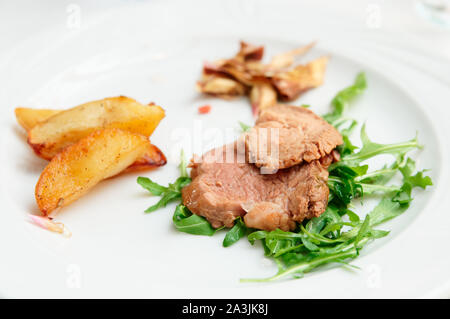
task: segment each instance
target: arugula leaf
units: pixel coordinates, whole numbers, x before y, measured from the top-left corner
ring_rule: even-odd
[[[241,128],[242,132],[246,132],[250,130],[252,128],[251,126],[239,121],[239,124]]]
[[[347,118],[340,118],[338,122],[334,123],[334,126],[340,131],[343,136],[347,136],[348,137],[353,131],[356,127],[358,123],[355,119]],[[347,124],[347,127],[345,127],[345,124]]]
[[[228,231],[223,241],[223,245],[224,247],[228,247],[235,243],[236,242],[246,234],[247,230],[247,228],[245,224],[239,216],[235,221],[235,223],[233,227]]]
[[[386,167],[379,170],[373,171],[369,173],[355,177],[355,181],[367,184],[377,184],[382,185],[386,184],[389,180],[391,180],[394,175],[398,173],[398,167],[396,168],[386,168]]]
[[[185,157],[184,151],[182,148],[180,155],[180,165],[179,163],[180,175],[182,177],[188,177],[187,168],[187,161]]]
[[[359,147],[354,146],[350,141],[349,137],[341,132],[341,134],[343,138],[343,144],[339,145],[337,148],[341,156],[345,156],[353,153]]]
[[[283,262],[287,264],[291,264],[291,266],[285,267],[279,267],[279,270],[277,274],[271,277],[262,279],[241,279],[240,282],[269,282],[278,280],[290,275],[292,275],[296,278],[301,278],[306,273],[322,265],[347,259],[356,257],[357,253],[356,249],[353,245],[349,245],[343,248],[340,252],[334,253],[312,253],[308,255],[299,255],[291,253],[281,256]],[[366,239],[360,240],[359,246],[365,243]]]
[[[334,201],[341,206],[346,206],[350,203],[352,199],[359,197],[363,195],[363,188],[361,184],[357,183],[352,179],[335,177],[336,176],[330,176],[328,180],[328,184],[330,191],[334,196]]]
[[[388,196],[383,198],[375,208],[369,213],[371,221],[371,226],[376,226],[398,216],[404,212],[407,208],[407,206],[402,205],[392,200],[392,198]]]
[[[366,174],[368,169],[368,165],[359,166],[351,167],[347,165],[339,165],[341,166],[337,166],[331,170],[330,169],[330,174],[334,176],[338,176],[344,178],[350,179]]]
[[[415,187],[419,187],[423,189],[434,184],[429,176],[424,176],[424,171],[420,171],[413,175],[412,175],[415,169],[415,162],[411,158],[407,158],[402,165],[400,165],[399,169],[403,176],[403,184],[401,188],[393,199],[393,201],[397,202],[402,205],[408,205],[412,200],[412,189]]]
[[[359,216],[355,213],[352,211],[348,209],[345,209],[345,212],[348,216],[351,222],[359,222],[360,220]]]
[[[151,194],[157,196],[161,196],[161,199],[155,204],[146,209],[144,213],[149,213],[157,210],[161,208],[166,207],[168,203],[180,200],[181,198],[181,190],[186,186],[191,183],[191,179],[188,177],[187,168],[187,163],[185,157],[183,149],[180,155],[181,158],[179,167],[180,169],[180,176],[174,183],[170,184],[166,187],[159,184],[146,177],[137,177],[137,183],[141,185],[144,189],[148,190]]]
[[[291,232],[287,232],[277,229],[273,231],[255,231],[249,234],[248,237],[249,242],[253,245],[256,240],[261,240],[265,249],[265,256],[271,256],[276,257],[290,251],[303,247],[302,240],[303,235]]]
[[[366,132],[365,123],[361,129],[361,133],[360,133],[363,146],[358,153],[348,155],[343,157],[342,162],[349,164],[357,164],[363,161],[378,155],[383,154],[390,154],[398,156],[402,156],[407,152],[413,149],[422,147],[418,144],[417,137],[411,140],[404,142],[392,144],[380,144],[372,142],[368,137]]]
[[[168,203],[182,199],[181,198],[181,189],[189,184],[192,180],[188,177],[179,177],[176,182],[165,187],[156,183],[145,177],[138,177],[137,181],[141,186],[149,191],[154,195],[161,196],[161,199],[155,204],[149,207],[145,212],[148,213],[155,211],[166,206]]]
[[[357,228],[353,228],[353,236],[347,236],[344,241],[339,243],[333,247],[329,248],[313,244],[310,252],[301,251],[295,253],[289,252],[282,255],[277,258],[278,270],[277,274],[269,278],[257,279],[241,279],[241,282],[268,282],[278,280],[290,275],[296,278],[300,278],[306,273],[322,265],[332,263],[347,264],[346,259],[352,259],[358,256],[359,250],[363,247],[372,239],[380,238],[386,236],[389,232],[372,229],[371,217],[367,215],[363,223]],[[266,236],[270,234],[266,232]]]
[[[319,233],[320,234],[312,233],[307,231],[302,224],[300,224],[300,228],[302,232],[302,238],[306,238],[307,239],[311,242],[317,245],[326,244],[332,244],[340,242],[342,242],[343,241],[338,238],[339,239],[331,239],[324,236]]]
[[[351,101],[358,96],[362,94],[367,87],[367,83],[366,81],[365,74],[361,72],[356,77],[354,83],[350,86],[340,91],[333,99],[331,103],[332,107],[332,112],[327,114],[322,117],[331,124],[334,125],[338,122],[348,107]]]
[[[155,204],[146,209],[144,212],[147,213],[153,212],[161,208],[162,208],[166,207],[168,203],[181,199],[181,193],[175,192],[166,192],[168,193],[164,193],[164,194],[160,200]]]
[[[377,171],[367,174],[366,173],[368,166],[366,165],[362,166],[350,167],[344,164],[335,168],[330,172],[329,183],[330,191],[335,193],[334,195],[346,204],[348,204],[353,198],[362,197],[364,194],[385,193],[399,192],[400,188],[399,186],[387,186],[383,185],[399,170],[386,170],[385,172]],[[337,188],[336,183],[340,184],[341,186]]]
[[[367,214],[359,230],[354,242],[355,248],[357,248],[359,243],[369,231],[370,229],[370,214]]]
[[[319,247],[311,241],[306,237],[302,237],[301,240],[305,248],[311,251],[315,251],[319,250]]]
[[[387,236],[390,232],[391,231],[378,230],[374,229],[370,229],[370,233],[372,238],[374,239],[378,239]]]
[[[305,228],[308,232],[313,233],[319,234],[328,224],[333,223],[337,223],[342,222],[342,218],[341,217],[338,213],[338,208],[332,205],[328,205],[324,213],[323,213],[318,217],[313,218],[307,222]]]
[[[138,177],[137,180],[138,184],[140,184],[143,188],[147,190],[153,195],[159,196],[168,190],[168,188],[158,184],[150,180],[149,178],[145,177]]]
[[[266,253],[267,256],[272,256],[276,257],[294,249],[299,248],[303,246],[303,244],[301,244],[301,238],[289,238],[289,237],[282,239],[278,239],[272,236],[268,236],[265,240],[264,243],[267,248],[268,251]]]
[[[405,165],[399,168],[400,172],[401,172],[404,178],[404,182],[409,184],[412,187],[419,187],[423,189],[424,189],[428,186],[432,186],[433,184],[431,178],[428,176],[424,176],[425,170],[419,171],[414,175],[412,175],[415,169],[415,162],[411,158],[407,158]]]
[[[396,185],[388,186],[376,184],[372,184],[358,183],[359,184],[356,184],[361,186],[365,195],[373,194],[377,193],[382,194],[388,194],[395,193],[401,191],[401,187]]]
[[[193,214],[189,210],[186,206],[181,204],[176,207],[173,217],[173,223],[176,229],[179,231],[195,235],[199,235],[210,236],[214,235],[216,231],[207,220],[203,217]]]
[[[254,244],[256,240],[260,240],[265,239],[267,235],[270,232],[261,230],[262,231],[255,231],[249,234],[247,238],[249,242],[253,245]]]

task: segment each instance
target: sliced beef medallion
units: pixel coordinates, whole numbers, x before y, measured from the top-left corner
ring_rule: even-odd
[[[204,155],[200,163],[193,163],[191,173],[192,183],[181,190],[183,202],[193,213],[207,218],[214,228],[223,226],[232,227],[237,216],[244,216],[244,222],[248,227],[267,230],[274,230],[278,228],[286,231],[295,229],[295,221],[300,222],[306,218],[318,216],[325,210],[328,200],[329,190],[327,185],[328,171],[318,160],[278,171],[274,174],[261,174],[259,168],[244,161],[240,164],[236,144],[230,148],[235,152],[230,161],[230,156],[222,155],[226,162],[211,160],[226,152],[227,146],[210,151]]]
[[[288,168],[303,162],[310,162],[321,158],[329,154],[339,145],[343,143],[342,137],[338,131],[331,125],[311,111],[302,107],[283,105],[275,105],[262,112],[256,122],[255,127],[248,132],[245,137],[247,149],[247,157],[249,162],[255,164],[256,166],[271,169],[279,169]]]

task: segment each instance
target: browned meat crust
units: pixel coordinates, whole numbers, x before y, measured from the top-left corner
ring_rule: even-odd
[[[246,136],[247,155],[248,161],[259,167],[264,167],[274,169],[279,169],[288,168],[303,162],[310,162],[321,158],[329,154],[339,145],[343,143],[342,137],[336,129],[324,120],[306,108],[286,105],[277,105],[263,111],[256,122],[255,126]]]

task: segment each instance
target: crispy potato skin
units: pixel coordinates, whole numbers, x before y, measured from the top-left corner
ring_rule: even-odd
[[[52,116],[61,112],[61,110],[45,109],[36,109],[19,107],[15,109],[15,114],[17,121],[27,132],[39,123],[47,120]]]
[[[146,136],[114,128],[96,131],[76,143],[69,146],[54,157],[43,171],[35,188],[35,196],[39,209],[44,215],[48,215],[58,208],[66,206],[79,198],[86,193],[100,181],[118,174],[134,163],[138,159],[144,156],[152,148],[150,142]]]
[[[152,134],[154,130],[165,115],[164,110],[160,107],[154,104],[148,105],[144,105],[130,98],[120,96],[91,102],[66,110],[52,116],[46,120],[37,124],[28,131],[28,142],[38,156],[50,160],[63,149],[68,146],[87,136],[97,130],[105,128],[116,128],[148,136]]]
[[[152,144],[147,147],[147,151],[123,172],[133,172],[152,169],[165,165],[167,162],[166,158],[162,151],[159,148]]]

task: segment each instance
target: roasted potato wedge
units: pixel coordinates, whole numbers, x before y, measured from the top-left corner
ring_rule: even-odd
[[[23,108],[16,108],[15,112],[18,123],[26,130],[28,131],[40,122],[44,121],[56,114],[62,112],[62,110],[43,109]],[[164,154],[159,148],[152,144],[150,144],[144,156],[138,159],[130,166],[124,172],[131,172],[150,169],[165,165],[167,161]]]
[[[44,121],[56,114],[61,112],[61,110],[44,109],[40,109],[26,108],[20,107],[15,109],[15,115],[18,122],[27,132],[39,123]]]
[[[167,162],[166,158],[162,151],[159,148],[152,144],[147,147],[147,151],[123,172],[132,172],[151,169],[165,165]]]
[[[35,196],[39,209],[44,215],[48,215],[58,208],[66,206],[79,198],[86,193],[100,181],[118,174],[134,163],[138,159],[143,157],[149,149],[150,143],[146,136],[114,128],[110,128],[97,131],[75,143],[69,146],[54,157],[43,171],[35,188]]]
[[[39,123],[29,130],[28,135],[28,142],[40,158],[51,159],[62,150],[66,147],[76,142],[97,130],[105,128],[117,128],[141,134],[149,137],[164,116],[164,110],[160,107],[156,105],[144,105],[130,98],[120,96],[91,102],[66,110],[52,116],[43,122]]]

